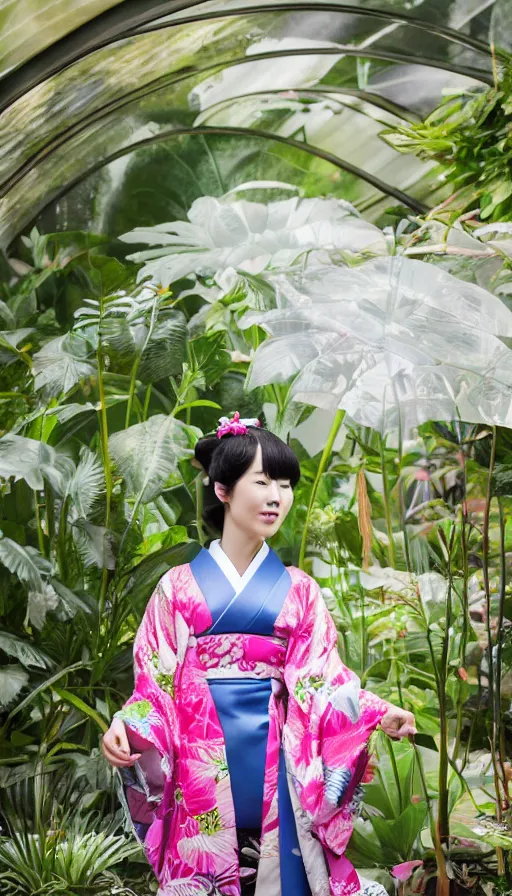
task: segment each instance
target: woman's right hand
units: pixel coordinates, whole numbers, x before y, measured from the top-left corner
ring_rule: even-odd
[[[103,736],[101,742],[101,748],[104,756],[111,765],[118,768],[123,768],[132,766],[140,758],[141,754],[139,753],[130,754],[130,747],[124,722],[120,719],[114,717],[108,730]]]

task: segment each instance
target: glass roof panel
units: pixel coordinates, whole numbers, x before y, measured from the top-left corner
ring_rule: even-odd
[[[90,199],[89,220],[107,220],[103,211],[128,171],[137,170],[141,178],[145,162],[167,147],[204,145],[227,146],[251,145],[259,158],[266,140],[274,157],[291,152],[299,165],[326,179],[325,190],[339,194],[339,182],[368,216],[374,216],[388,196],[417,208],[433,188],[428,165],[398,154],[379,135],[392,122],[427,114],[448,91],[492,83],[493,71],[489,40],[499,32],[503,46],[512,41],[512,19],[505,6],[511,0],[362,0],[350,3],[302,3],[208,0],[202,3],[166,2],[48,2],[22,0],[18,5],[0,0],[0,14],[13,41],[9,65],[20,67],[3,81],[8,88],[0,96],[21,95],[0,114],[0,245],[5,245],[45,208],[80,206],[63,200],[67,191]],[[71,61],[63,35],[87,22],[83,56]],[[45,18],[40,37],[15,54],[23,7],[29,36]],[[15,84],[19,73],[20,82],[36,85],[24,93]],[[94,201],[93,186],[102,193]],[[108,15],[109,29],[100,29]]]
[[[41,0],[1,0],[0,5],[0,77],[17,68],[29,59],[94,17],[123,1],[121,0]]]

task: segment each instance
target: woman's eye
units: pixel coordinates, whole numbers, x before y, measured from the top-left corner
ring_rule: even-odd
[[[255,483],[257,484],[264,485],[268,484],[264,481],[260,480]]]

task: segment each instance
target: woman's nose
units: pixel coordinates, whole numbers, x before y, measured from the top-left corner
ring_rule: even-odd
[[[271,485],[270,494],[267,503],[270,503],[280,505],[280,495],[279,488],[277,482],[272,481]]]

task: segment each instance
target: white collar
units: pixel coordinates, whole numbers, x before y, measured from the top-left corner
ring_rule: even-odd
[[[234,589],[236,595],[239,594],[250,580],[267,556],[270,550],[268,545],[265,541],[242,576],[241,577],[236,568],[220,546],[220,538],[212,542],[208,549],[211,554]]]

